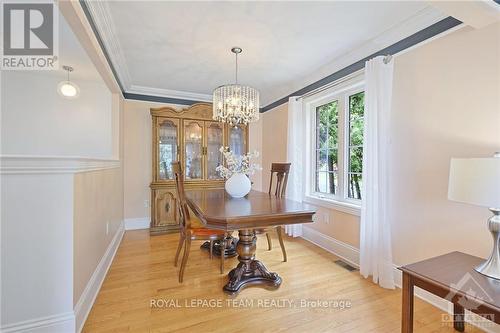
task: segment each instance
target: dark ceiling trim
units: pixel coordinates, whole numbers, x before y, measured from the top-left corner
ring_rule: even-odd
[[[120,88],[123,95],[124,93],[124,88],[119,78],[111,60],[105,46],[103,41],[99,33],[85,0],[80,0],[79,2],[90,25],[93,32],[108,63],[110,67],[114,77]]]
[[[198,101],[181,99],[177,98],[166,97],[147,95],[133,93],[129,93],[125,92],[123,94],[125,99],[131,100],[135,100],[153,102],[173,104],[186,105],[190,105],[203,102],[204,101]]]
[[[393,55],[426,40],[452,28],[462,23],[462,22],[450,16],[410,36],[360,60],[326,77],[292,93],[260,109],[261,113],[268,111],[280,105],[287,103],[290,97],[295,96],[300,96],[305,94],[357,71],[364,68],[365,62],[370,59],[377,56],[390,54]]]

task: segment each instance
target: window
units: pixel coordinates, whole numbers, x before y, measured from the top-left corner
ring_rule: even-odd
[[[342,202],[352,206],[358,206],[362,197],[361,191],[362,185],[363,139],[364,115],[364,92],[359,82],[355,87],[351,82],[351,87],[346,87],[341,91],[332,92],[309,103],[309,113],[312,118],[312,125],[313,139],[311,152],[312,170],[311,174],[309,195],[321,199],[329,199],[335,202]]]

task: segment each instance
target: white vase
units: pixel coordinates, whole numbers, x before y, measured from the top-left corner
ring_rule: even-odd
[[[251,189],[251,183],[249,179],[245,174],[241,173],[234,173],[230,178],[226,180],[225,185],[225,190],[231,197],[236,198],[241,198],[248,194]]]

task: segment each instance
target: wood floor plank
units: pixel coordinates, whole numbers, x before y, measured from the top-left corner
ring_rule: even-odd
[[[259,239],[257,246],[257,256],[272,271],[278,272],[283,279],[281,288],[271,291],[260,288],[246,288],[237,297],[225,295],[221,290],[226,281],[226,273],[238,263],[236,258],[227,259],[225,275],[219,273],[217,258],[210,260],[207,253],[199,249],[200,242],[193,242],[192,248],[182,284],[177,281],[178,268],[173,266],[173,259],[178,241],[178,235],[172,234],[151,237],[146,229],[126,232],[97,298],[84,326],[83,332],[101,333],[122,332],[288,332],[400,332],[401,292],[397,290],[386,290],[361,277],[357,271],[351,272],[335,264],[335,256],[304,240],[286,237],[285,244],[288,254],[288,262],[284,263],[277,239],[273,239],[274,249],[268,252],[266,239]],[[442,312],[428,303],[415,299],[415,332],[453,332],[448,323],[442,323]],[[345,301],[350,307],[321,307],[319,301]],[[151,307],[151,301],[173,303],[163,307]],[[466,332],[482,332],[475,327],[466,326]],[[173,307],[174,302],[178,302],[179,307]]]

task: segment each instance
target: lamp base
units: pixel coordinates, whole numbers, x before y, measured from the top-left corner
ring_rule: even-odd
[[[498,262],[498,261],[488,259],[487,261],[480,265],[474,268],[477,272],[494,279],[500,280],[500,266]]]
[[[494,215],[488,220],[488,227],[493,237],[494,243],[493,250],[490,256],[487,261],[476,267],[475,270],[480,273],[491,278],[495,279],[500,280],[500,210],[496,209],[490,208]]]

